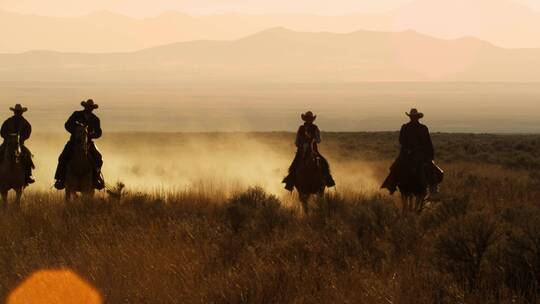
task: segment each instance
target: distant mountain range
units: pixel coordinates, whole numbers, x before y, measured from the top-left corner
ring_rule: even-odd
[[[19,54],[0,54],[0,81],[60,81],[152,83],[221,82],[233,81],[244,82],[343,82],[366,81],[487,81],[532,82],[540,81],[540,49],[504,49],[474,38],[463,38],[452,40],[438,39],[412,31],[390,32],[357,31],[348,34],[299,32],[281,28],[273,28],[240,39],[229,41],[196,41],[176,43],[134,52],[101,54],[36,51]]]
[[[540,13],[530,8],[525,7],[508,0],[417,0],[398,9],[381,14],[354,14],[346,16],[278,15],[248,15],[232,14],[201,16],[193,16],[172,12],[166,13],[153,18],[137,19],[104,11],[84,16],[64,18],[27,15],[5,12],[0,12],[0,53],[15,53],[33,50],[51,50],[67,52],[127,52],[177,42],[197,40],[234,40],[272,27],[283,27],[298,31],[317,32],[322,31],[344,33],[360,30],[385,31],[402,31],[410,29],[439,38],[453,39],[465,36],[472,36],[493,43],[498,46],[511,48],[540,47]]]

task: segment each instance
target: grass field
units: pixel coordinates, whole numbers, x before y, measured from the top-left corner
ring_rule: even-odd
[[[95,286],[107,303],[534,303],[538,301],[540,272],[540,135],[433,134],[438,158],[446,173],[441,200],[420,215],[401,216],[398,199],[377,190],[377,184],[383,179],[392,160],[397,154],[396,133],[325,133],[321,151],[328,156],[339,184],[337,190],[314,202],[311,214],[303,215],[294,197],[280,190],[279,180],[292,157],[291,141],[294,135],[287,133],[205,134],[145,134],[110,134],[101,141],[113,196],[102,195],[87,204],[78,201],[65,206],[60,195],[40,188],[29,191],[24,198],[22,210],[7,209],[0,213],[0,298],[6,298],[13,289],[36,270],[61,268],[70,269]],[[162,178],[171,186],[182,174],[193,175],[194,182],[178,181],[180,187],[164,187],[159,191],[151,192],[138,186]],[[116,179],[126,181],[126,187],[121,196],[113,184]],[[123,163],[136,160],[148,160],[135,169]],[[151,155],[170,160],[168,165],[148,159]],[[46,151],[39,140],[33,141],[34,151]],[[144,173],[157,165],[163,166],[146,178]],[[256,173],[272,175],[267,179],[256,180]],[[212,183],[206,184],[203,179],[213,172]],[[242,178],[230,184],[236,173]],[[144,145],[130,144],[136,140]]]

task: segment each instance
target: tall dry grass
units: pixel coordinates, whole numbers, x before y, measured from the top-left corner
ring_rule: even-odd
[[[304,216],[298,208],[285,206],[279,198],[259,188],[250,188],[227,197],[208,192],[182,192],[154,195],[125,191],[122,196],[103,197],[87,203],[81,202],[65,205],[59,196],[48,193],[29,193],[21,210],[6,209],[0,213],[0,287],[3,298],[29,275],[40,269],[65,268],[73,270],[96,287],[107,303],[462,303],[499,303],[503,302],[534,303],[537,299],[540,270],[540,214],[538,181],[526,176],[510,178],[501,173],[504,169],[481,166],[471,169],[457,165],[449,168],[441,202],[433,205],[421,215],[402,216],[395,199],[381,194],[355,194],[353,188],[344,195],[331,194],[313,202],[313,212]]]
[[[42,269],[70,269],[95,286],[107,303],[537,303],[540,282],[540,180],[534,165],[524,169],[507,162],[506,149],[502,152],[485,161],[481,157],[447,156],[442,158],[446,174],[441,201],[433,204],[421,215],[402,216],[397,198],[382,193],[365,191],[362,184],[350,185],[313,202],[312,213],[303,216],[295,198],[275,196],[261,188],[240,188],[231,193],[218,187],[201,185],[185,190],[139,193],[136,188],[112,189],[110,195],[99,197],[92,201],[64,204],[61,196],[47,191],[27,192],[21,210],[0,210],[0,298],[4,298],[31,274]],[[394,134],[361,134],[354,137],[334,133],[329,142],[341,147],[331,158],[338,159],[353,158],[346,146],[362,147],[376,180],[382,180],[389,162]],[[468,144],[474,146],[491,145],[491,136]],[[434,137],[442,146],[451,144],[448,134]],[[270,139],[281,142],[281,135],[273,134]],[[531,150],[527,155],[533,160],[536,152]],[[458,142],[468,135],[456,136]],[[504,142],[502,146],[515,144]]]

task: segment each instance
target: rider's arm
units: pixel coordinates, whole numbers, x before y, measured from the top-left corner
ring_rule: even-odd
[[[401,146],[404,146],[405,144],[405,126],[407,125],[403,125],[401,128],[399,135],[399,142]]]
[[[71,135],[75,130],[76,126],[76,122],[75,113],[73,113],[66,122],[65,124],[65,128]]]
[[[319,144],[321,142],[321,138],[320,131],[318,127],[316,127],[315,130],[314,139],[315,143]]]
[[[0,131],[1,137],[5,139],[8,137],[8,133],[9,133],[7,126],[6,120],[2,125]]]
[[[92,139],[96,139],[101,137],[102,135],[102,130],[100,124],[100,120],[96,116],[94,124],[94,129],[92,130],[92,134],[90,134],[90,136]]]
[[[32,128],[30,124],[26,121],[24,121],[24,124],[22,129],[21,130],[20,138],[21,144],[24,144],[25,141],[29,139],[32,131]]]
[[[298,129],[295,141],[295,144],[297,148],[300,148],[302,144],[300,141],[301,136],[301,132],[303,132],[303,128],[302,126]]]

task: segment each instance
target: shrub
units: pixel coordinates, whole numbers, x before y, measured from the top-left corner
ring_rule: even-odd
[[[285,220],[285,211],[281,208],[281,204],[279,200],[276,196],[267,194],[261,187],[252,187],[246,191],[235,195],[228,201],[227,214],[232,229],[237,232],[243,229],[250,229],[259,230],[267,233],[272,231],[281,221]]]
[[[501,262],[505,275],[505,280],[508,286],[522,295],[531,303],[537,302],[540,289],[540,220],[540,211],[537,207],[527,206],[521,206],[523,207],[506,210],[505,219],[511,223],[512,229],[507,232],[507,241],[504,247]]]
[[[333,217],[339,215],[346,216],[347,210],[347,205],[344,197],[338,194],[326,193],[324,196],[315,198],[315,207],[310,209],[308,215],[309,223],[312,228],[317,229],[323,229],[329,225],[332,225]]]
[[[449,220],[457,218],[465,215],[469,208],[470,202],[469,198],[467,196],[460,198],[456,197],[442,200],[439,205],[438,203],[432,212],[426,213],[422,216],[421,221],[422,227],[427,230],[432,230],[440,227],[449,221]]]
[[[483,267],[487,260],[493,245],[499,240],[501,235],[496,222],[492,216],[486,213],[475,212],[452,220],[441,231],[435,242],[435,256],[438,267],[444,272],[446,272],[453,276],[458,283],[463,283],[465,292],[470,293],[479,287]]]
[[[370,200],[360,200],[354,203],[351,209],[351,221],[362,249],[361,254],[364,260],[368,261],[373,268],[379,267],[387,256],[387,234],[397,219],[397,210],[392,202],[384,200],[379,197],[376,197]]]
[[[110,199],[111,200],[117,202],[118,204],[126,193],[125,188],[125,184],[121,182],[117,182],[114,187],[106,190],[107,193]]]

